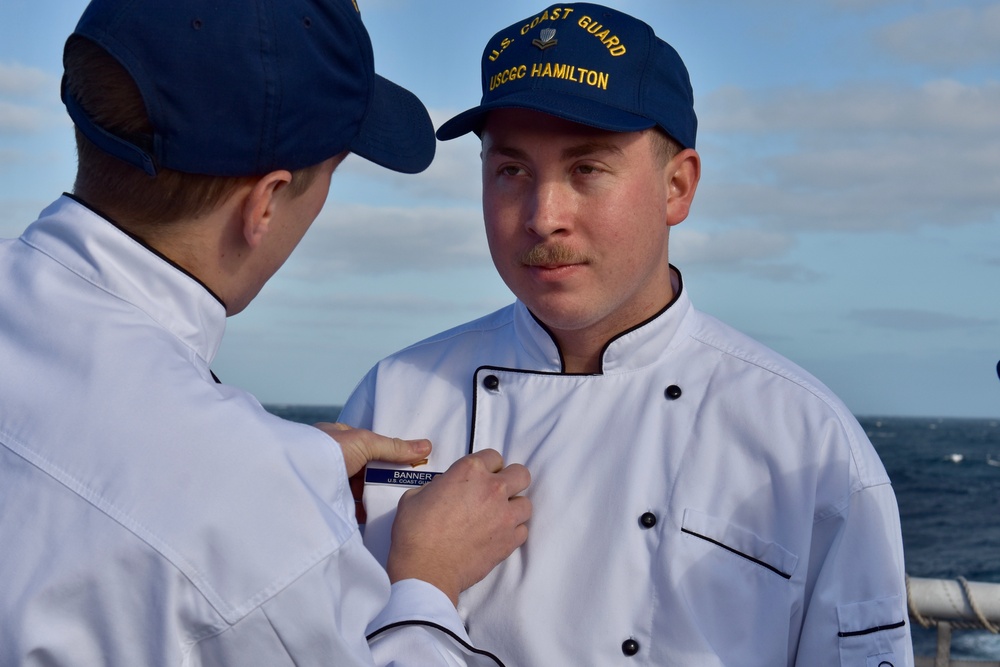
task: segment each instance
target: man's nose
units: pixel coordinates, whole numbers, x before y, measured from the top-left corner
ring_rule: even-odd
[[[545,237],[568,230],[569,208],[569,200],[559,184],[550,182],[540,182],[535,189],[531,201],[531,208],[525,220],[525,226],[531,232],[541,237]]]

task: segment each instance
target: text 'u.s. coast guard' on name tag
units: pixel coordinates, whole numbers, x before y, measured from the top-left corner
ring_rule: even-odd
[[[368,467],[366,471],[365,480],[366,484],[396,485],[410,487],[419,487],[431,481],[442,473],[427,471],[383,469]]]

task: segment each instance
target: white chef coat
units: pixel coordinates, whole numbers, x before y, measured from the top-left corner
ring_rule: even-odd
[[[215,381],[209,368],[225,328],[225,306],[196,280],[73,199],[62,196],[18,239],[0,242],[0,530],[0,665],[84,666],[317,665],[463,665],[467,635],[449,598],[428,584],[410,579],[393,586],[361,542],[340,448],[319,430],[272,417],[251,395]],[[378,634],[370,650],[365,632]]]
[[[554,340],[520,302],[414,345],[380,362],[362,381],[340,415],[341,421],[406,438],[429,437],[435,446],[426,467],[370,466],[365,478],[366,544],[384,562],[395,503],[417,472],[439,472],[467,452],[493,447],[530,470],[533,509],[527,543],[479,584],[462,594],[459,607],[471,637],[518,667],[569,665],[888,667],[912,666],[900,527],[894,494],[879,458],[854,417],[819,381],[772,351],[693,308],[675,272],[675,301],[653,318],[607,344],[600,375],[565,375]]]

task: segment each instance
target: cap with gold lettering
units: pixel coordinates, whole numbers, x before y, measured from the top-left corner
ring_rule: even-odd
[[[639,131],[658,125],[685,148],[695,148],[697,120],[693,106],[693,94],[687,69],[674,48],[656,36],[649,25],[620,11],[587,2],[552,6],[497,33],[488,43],[482,57],[482,98],[479,105],[452,118],[437,130],[437,139],[450,140],[471,132],[479,133],[489,111],[501,108],[526,108],[606,130],[624,132]]]

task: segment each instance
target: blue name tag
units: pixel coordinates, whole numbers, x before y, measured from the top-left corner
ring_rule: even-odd
[[[411,487],[419,487],[429,482],[442,473],[438,472],[411,470],[402,470],[384,469],[368,467],[366,471],[365,480],[366,484],[393,485]]]

